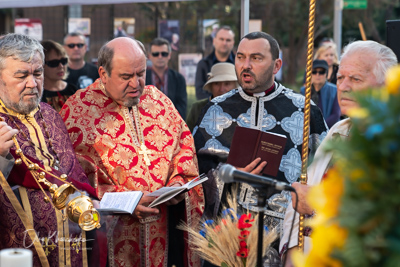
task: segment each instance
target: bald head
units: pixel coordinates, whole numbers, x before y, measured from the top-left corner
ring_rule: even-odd
[[[100,50],[98,56],[98,66],[104,68],[108,75],[112,75],[111,74],[113,67],[112,63],[115,56],[122,57],[120,56],[126,57],[129,55],[133,55],[136,57],[142,57],[142,56],[146,58],[146,53],[144,45],[138,40],[127,37],[120,37],[112,40],[103,45]]]
[[[139,41],[125,37],[121,37],[112,40],[107,43],[100,49],[99,56],[99,74],[101,81],[104,86],[105,93],[116,102],[120,105],[127,107],[131,107],[138,104],[145,87],[146,69],[146,54],[143,46]]]

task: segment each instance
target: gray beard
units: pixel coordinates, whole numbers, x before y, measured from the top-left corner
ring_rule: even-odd
[[[39,106],[40,100],[42,96],[42,93],[38,98],[34,99],[33,99],[27,103],[23,103],[21,98],[18,103],[11,102],[7,99],[2,99],[3,102],[6,107],[13,110],[14,111],[21,114],[28,114],[33,111],[33,110]]]
[[[136,99],[132,99],[126,100],[123,104],[124,106],[129,108],[135,106],[139,104],[140,100],[140,98],[134,98]]]

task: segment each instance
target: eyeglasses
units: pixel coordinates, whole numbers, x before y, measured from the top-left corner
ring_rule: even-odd
[[[314,75],[318,73],[319,75],[323,75],[326,74],[326,70],[322,70],[318,71],[317,70],[313,70],[312,73],[313,75],[314,73]]]
[[[67,44],[66,46],[72,49],[76,46],[79,48],[81,48],[86,44],[82,43],[76,43],[78,44],[70,43],[72,44]]]
[[[64,67],[68,62],[68,58],[62,58],[58,60],[45,61],[45,64],[51,68],[55,68],[59,66],[60,62]]]
[[[151,53],[153,57],[159,57],[160,53],[161,53],[162,57],[168,57],[169,53],[167,52],[166,52],[155,52]]]

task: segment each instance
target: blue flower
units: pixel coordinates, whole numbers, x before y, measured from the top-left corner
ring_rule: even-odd
[[[203,227],[203,229],[199,231],[199,234],[203,236],[205,239],[206,237],[206,231],[204,229]]]
[[[264,230],[267,232],[269,232],[269,230],[267,226],[265,224],[264,226]]]
[[[222,211],[222,217],[225,218],[228,216],[230,216],[231,219],[234,220],[234,215],[233,217],[234,211],[232,208],[228,208]]]
[[[383,132],[384,128],[381,124],[374,124],[369,127],[368,128],[365,133],[365,137],[370,140],[374,138],[374,136]]]
[[[207,220],[203,223],[203,227],[207,226],[206,225],[210,226],[215,222],[212,220]]]
[[[206,237],[206,230],[205,228],[208,224],[208,226],[212,226],[214,222],[213,220],[207,220],[202,224],[202,228],[199,232],[199,234],[203,236],[205,239]]]

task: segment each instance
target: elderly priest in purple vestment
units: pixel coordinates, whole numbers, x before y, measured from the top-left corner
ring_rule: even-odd
[[[56,208],[52,201],[54,191],[44,185],[45,179],[53,184],[64,185],[63,181],[53,178],[58,177],[65,179],[81,191],[85,191],[90,195],[95,193],[75,155],[66,128],[59,114],[48,104],[40,102],[43,91],[43,75],[44,55],[42,46],[38,41],[30,37],[18,34],[8,34],[0,37],[0,182],[0,249],[11,248],[26,248],[33,251],[33,266],[102,266],[99,261],[108,254],[99,253],[98,248],[101,241],[97,240],[88,244],[89,239],[86,232],[77,224],[67,219],[65,208]],[[87,251],[93,251],[97,261],[92,263],[87,255]],[[40,175],[33,175],[32,168],[40,168]],[[28,160],[33,163],[29,165],[20,159]]]

